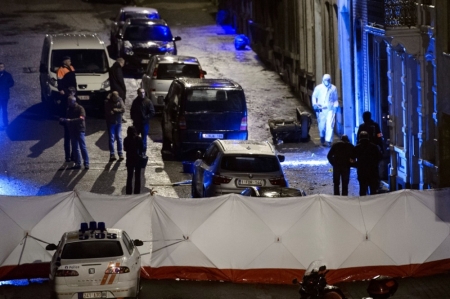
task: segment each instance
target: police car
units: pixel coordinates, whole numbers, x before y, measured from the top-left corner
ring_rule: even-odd
[[[138,298],[139,288],[141,260],[140,254],[136,246],[142,246],[143,242],[139,240],[132,240],[124,230],[112,228],[105,228],[105,222],[90,222],[81,224],[80,230],[64,233],[58,245],[52,244],[47,245],[46,250],[55,250],[50,266],[50,281],[53,288],[54,298],[63,299],[96,298]]]

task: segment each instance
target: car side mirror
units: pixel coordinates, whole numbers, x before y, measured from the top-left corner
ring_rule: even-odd
[[[133,244],[136,246],[143,246],[143,241],[136,239],[134,241],[133,239]]]
[[[51,250],[55,250],[57,249],[57,245],[53,244],[49,244],[46,246],[46,250],[53,251]]]
[[[203,70],[202,71],[203,75],[207,75],[207,72]]]
[[[177,36],[173,38],[173,41],[180,41],[181,39],[181,37]]]
[[[278,158],[280,162],[284,162],[285,160],[285,156],[283,155],[278,155]]]
[[[196,154],[196,159],[202,159],[203,155],[201,151],[197,151]]]

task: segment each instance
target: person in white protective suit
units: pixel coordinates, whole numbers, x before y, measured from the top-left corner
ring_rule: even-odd
[[[312,97],[312,102],[313,108],[316,113],[321,144],[323,146],[330,146],[333,140],[333,136],[335,120],[335,115],[339,108],[338,95],[337,90],[335,85],[331,84],[331,76],[328,74],[324,74],[322,84],[317,85],[314,90]]]

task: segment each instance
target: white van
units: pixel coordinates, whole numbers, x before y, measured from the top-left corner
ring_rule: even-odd
[[[40,75],[41,97],[43,102],[50,103],[54,103],[58,98],[57,78],[56,73],[58,69],[62,64],[62,60],[65,55],[71,57],[71,63],[75,70],[77,85],[77,96],[82,106],[90,106],[96,109],[102,109],[102,106],[110,89],[109,78],[109,69],[113,62],[109,56],[104,42],[95,34],[47,34],[44,40],[41,57],[40,66]]]

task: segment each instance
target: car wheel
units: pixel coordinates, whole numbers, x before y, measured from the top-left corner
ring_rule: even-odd
[[[197,192],[197,188],[195,186],[196,184],[194,183],[194,179],[192,180],[191,189],[191,193],[193,198],[201,198],[201,195]]]

